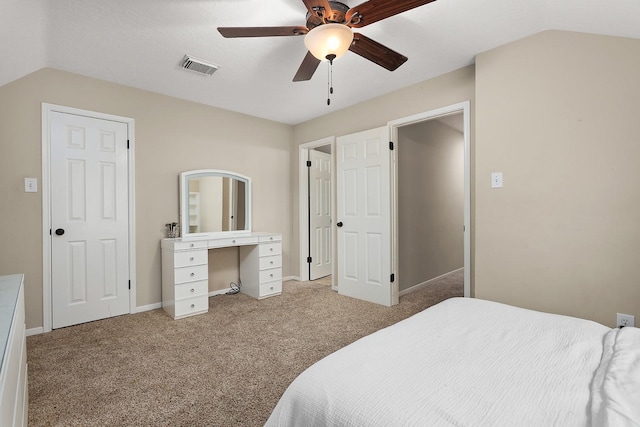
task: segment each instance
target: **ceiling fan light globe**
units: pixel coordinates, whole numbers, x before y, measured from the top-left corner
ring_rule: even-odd
[[[304,42],[307,48],[317,59],[324,60],[328,60],[326,56],[333,55],[338,58],[346,53],[350,46],[353,40],[353,33],[350,27],[342,24],[331,23],[318,26],[310,30],[305,36]]]

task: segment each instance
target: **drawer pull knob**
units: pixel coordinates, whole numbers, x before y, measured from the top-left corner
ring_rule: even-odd
[[[192,243],[191,242],[190,247],[194,247],[194,244]]]
[[[194,257],[190,257],[190,261],[194,261]]]
[[[271,285],[270,290],[274,290],[274,287],[272,286]]]
[[[272,253],[274,249],[272,248],[270,248],[270,250]]]
[[[272,272],[270,275],[270,277],[273,277],[274,276]]]
[[[190,275],[191,277],[195,276],[195,274],[193,271]]]
[[[275,261],[270,261],[270,265],[271,263],[273,266],[274,262]]]
[[[190,306],[192,309],[195,308],[195,304],[191,304],[191,306]]]
[[[273,241],[273,237],[270,237],[270,240]]]
[[[236,240],[234,240],[231,242],[235,244],[236,242]]]
[[[196,290],[193,288],[189,291],[192,293]]]

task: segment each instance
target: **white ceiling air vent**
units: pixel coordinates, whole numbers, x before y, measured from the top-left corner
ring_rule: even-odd
[[[219,68],[219,66],[185,54],[181,64],[182,68],[194,71],[202,74],[211,75]]]

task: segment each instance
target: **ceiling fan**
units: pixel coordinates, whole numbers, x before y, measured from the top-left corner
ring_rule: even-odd
[[[218,27],[218,31],[226,38],[252,37],[293,36],[307,35],[316,29],[326,25],[323,29],[333,28],[340,31],[345,29],[352,34],[352,40],[345,48],[389,70],[393,71],[407,61],[407,57],[357,32],[352,32],[351,28],[359,28],[429,3],[436,0],[369,0],[352,8],[338,1],[320,0],[302,0],[308,11],[306,15],[306,26],[246,27]],[[332,62],[336,55],[331,53],[324,58],[314,56],[310,50],[303,60],[293,79],[293,82],[310,80],[323,58]],[[304,42],[309,46],[307,37]]]

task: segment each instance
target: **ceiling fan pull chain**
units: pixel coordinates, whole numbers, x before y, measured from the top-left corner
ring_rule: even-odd
[[[333,94],[333,90],[332,73],[332,61],[330,64],[330,94]]]
[[[327,105],[330,105],[330,98],[331,94],[330,81],[329,72],[328,70],[328,74],[327,91]],[[331,65],[328,66],[331,67]]]
[[[327,57],[329,62],[328,75],[328,92],[327,105],[330,105],[330,97],[333,93],[332,78],[332,68],[333,60],[336,56],[333,54],[327,55]]]
[[[330,93],[331,95],[330,86],[330,70],[331,64],[328,65],[327,86],[327,105],[330,105]]]

